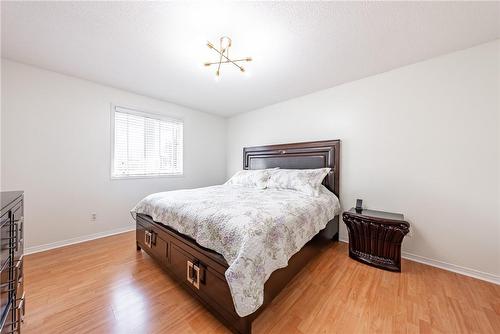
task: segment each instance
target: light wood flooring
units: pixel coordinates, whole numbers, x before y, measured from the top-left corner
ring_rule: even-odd
[[[331,247],[309,264],[282,292],[254,323],[252,333],[500,333],[500,286],[413,262],[404,260],[402,274],[383,271],[358,263],[348,257],[346,243],[332,243]],[[24,333],[227,333],[227,329],[160,269],[147,254],[136,251],[134,232],[118,235],[27,256],[25,262],[27,304]]]

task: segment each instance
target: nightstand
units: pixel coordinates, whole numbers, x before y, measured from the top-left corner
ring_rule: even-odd
[[[347,227],[349,238],[349,256],[354,259],[363,263],[387,270],[401,272],[401,245],[404,237],[409,231],[410,224],[404,220],[404,216],[400,214],[370,210],[356,211],[353,207],[348,211],[343,213],[343,220]]]

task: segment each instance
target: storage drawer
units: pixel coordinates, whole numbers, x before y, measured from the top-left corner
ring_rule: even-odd
[[[12,263],[11,260],[8,260],[0,271],[0,289],[1,311],[3,315],[9,303],[11,303],[11,299],[14,294],[15,285],[14,282],[15,278],[11,268]]]
[[[174,243],[172,243],[170,256],[171,266],[169,269],[176,275],[178,279],[194,290],[203,298],[209,298],[231,313],[235,312],[229,288],[223,277],[212,268],[204,262],[200,260],[197,256],[203,257],[194,250],[190,253],[186,252]]]
[[[20,297],[16,298],[16,306],[13,310],[13,315],[14,319],[13,326],[13,332],[16,333],[21,333],[21,325],[24,321],[25,311],[26,300],[25,299],[25,295],[24,290],[22,294]]]
[[[10,252],[13,245],[12,242],[13,237],[12,236],[10,214],[6,214],[1,218],[0,225],[0,267],[4,266],[10,258]]]
[[[14,311],[12,308],[12,304],[9,304],[5,311],[3,322],[3,326],[1,328],[0,334],[9,334],[13,333],[13,328]]]
[[[225,282],[225,277],[221,277],[220,274],[211,269],[209,266],[206,272],[206,284],[203,290],[210,298],[215,300],[219,300],[223,307],[230,311],[235,312],[231,293],[228,285],[226,281]]]
[[[26,300],[25,301],[24,282],[24,257],[22,256],[19,260],[15,262],[13,274],[13,281],[12,285],[13,293],[12,295],[13,301],[12,307],[7,319],[6,320],[6,326],[10,329],[9,333],[21,333],[21,325],[24,320]]]
[[[9,307],[9,311],[8,315],[5,320],[4,326],[0,334],[8,333],[9,334],[21,334],[21,326],[24,321],[25,311],[25,297],[24,293],[20,298],[16,299],[16,304],[11,307]]]
[[[140,247],[147,252],[158,261],[163,264],[167,264],[168,260],[168,243],[164,239],[159,236],[159,230],[149,224],[141,222],[142,223],[137,222],[136,229],[136,239]]]
[[[192,278],[194,273],[195,267],[194,269],[193,264],[197,264],[201,268],[198,270],[199,276],[197,285],[204,284],[205,280],[205,265],[197,262],[196,258],[178,248],[175,244],[171,244],[171,252],[170,256],[171,266],[171,270],[178,279],[187,284],[194,287]],[[187,266],[191,263],[191,267]]]

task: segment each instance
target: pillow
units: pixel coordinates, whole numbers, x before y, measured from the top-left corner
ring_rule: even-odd
[[[312,196],[319,196],[322,182],[331,169],[332,168],[320,168],[316,169],[283,169],[273,170],[270,176],[267,186],[268,188],[279,189],[287,189],[299,191]]]
[[[267,185],[270,175],[270,169],[263,169],[261,170],[242,170],[234,174],[225,184],[228,185],[239,185],[249,187],[254,187],[260,189],[266,189]]]

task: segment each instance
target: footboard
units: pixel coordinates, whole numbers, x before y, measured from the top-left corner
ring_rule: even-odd
[[[224,274],[228,267],[226,262],[221,255],[198,245],[193,239],[183,235],[164,225],[154,222],[149,216],[138,214],[136,222],[136,236],[137,250],[142,249],[155,259],[162,268],[166,271],[190,293],[195,297],[232,331],[236,333],[251,333],[251,323],[264,308],[301,269],[314,256],[338,236],[338,216],[329,223],[323,232],[319,234],[300,251],[291,258],[287,267],[278,270],[273,273],[265,285],[264,305],[252,315],[245,317],[239,317],[235,310],[231,294],[227,283]]]

